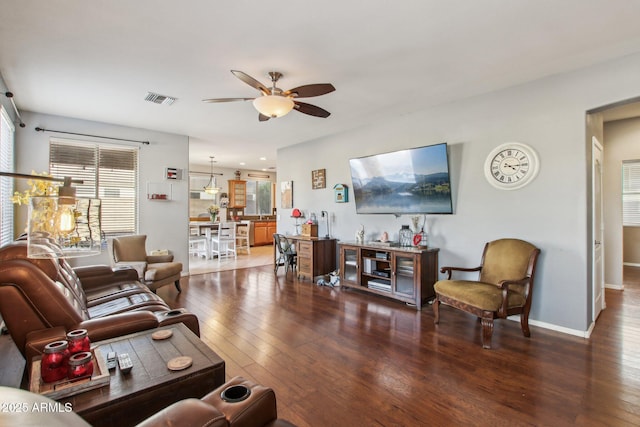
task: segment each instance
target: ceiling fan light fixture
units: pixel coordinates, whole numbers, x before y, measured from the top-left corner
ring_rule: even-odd
[[[253,104],[257,111],[266,116],[272,118],[276,118],[281,117],[289,113],[294,107],[294,102],[288,97],[277,95],[264,95],[254,99]]]

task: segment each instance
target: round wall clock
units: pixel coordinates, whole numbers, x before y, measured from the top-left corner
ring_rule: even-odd
[[[484,168],[485,176],[489,183],[500,189],[511,190],[521,188],[533,180],[537,175],[539,168],[539,163],[537,154],[530,146],[520,143],[513,142],[500,145],[490,152],[486,160]]]

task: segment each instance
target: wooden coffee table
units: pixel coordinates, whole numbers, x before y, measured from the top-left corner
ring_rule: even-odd
[[[124,375],[117,369],[110,371],[110,381],[109,385],[58,400],[63,403],[70,403],[73,410],[93,426],[123,426],[134,425],[173,403],[186,398],[200,398],[225,382],[225,362],[182,323],[98,342],[92,344],[99,347],[104,358],[110,351],[129,354],[134,365],[130,373]],[[172,371],[167,368],[167,361],[180,356],[190,356],[193,361],[192,365],[184,370]],[[162,329],[172,330],[173,334],[170,338],[163,340],[153,340],[151,334]]]

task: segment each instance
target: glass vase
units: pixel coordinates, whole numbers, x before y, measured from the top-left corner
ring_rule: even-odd
[[[412,242],[413,232],[410,230],[409,225],[402,225],[400,230],[399,231],[399,246],[404,247],[411,246]]]

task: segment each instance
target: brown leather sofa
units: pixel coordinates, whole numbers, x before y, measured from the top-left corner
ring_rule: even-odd
[[[182,322],[199,337],[199,325],[197,317],[183,309],[172,310],[164,301],[138,280],[138,273],[132,268],[114,268],[104,265],[72,268],[65,259],[31,259],[27,257],[27,241],[19,240],[0,248],[0,313],[15,343],[28,362],[49,342],[59,339],[68,331],[81,328],[87,329],[90,339],[94,342],[157,327]]]
[[[183,426],[234,427],[294,427],[294,425],[277,417],[276,396],[271,388],[256,384],[241,377],[236,377],[200,399],[186,399],[173,404],[139,424],[138,427]],[[0,387],[3,404],[10,410],[0,411],[0,425],[40,425],[74,427],[85,427],[90,425],[68,408],[41,395],[14,388]],[[228,396],[236,397],[238,389],[247,398],[236,401],[226,401]],[[36,409],[43,408],[57,408],[57,411],[45,411]]]

